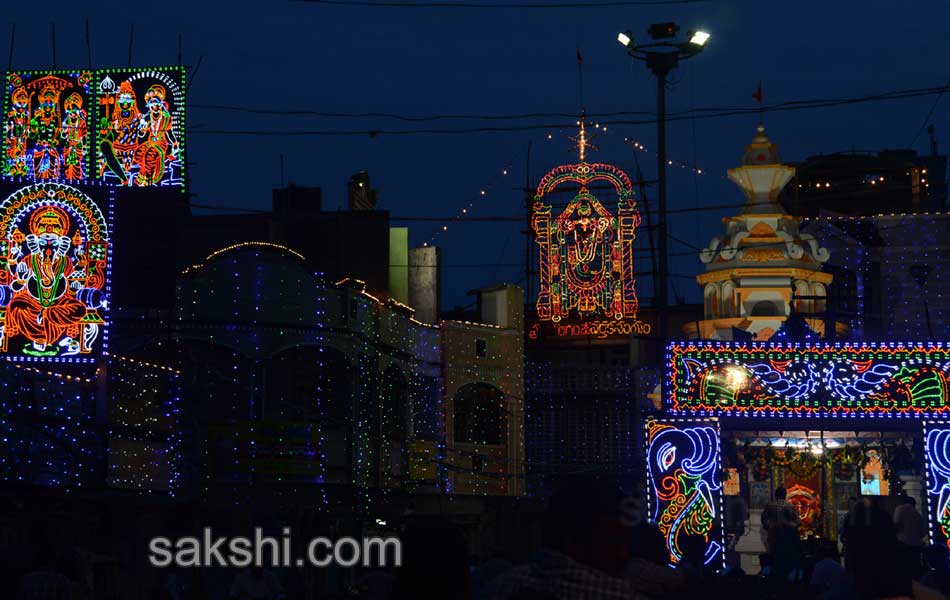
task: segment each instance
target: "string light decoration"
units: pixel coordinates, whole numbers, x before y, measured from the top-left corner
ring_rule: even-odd
[[[668,159],[668,166],[687,171],[691,174],[701,176],[710,174],[710,170],[701,168],[692,163],[676,159]],[[624,136],[623,140],[631,146],[634,150],[648,154],[655,154],[652,150],[648,150],[640,141]],[[721,174],[717,176],[724,180],[729,179],[725,176]]]
[[[262,486],[275,501],[297,502],[310,496],[317,511],[377,518],[398,518],[405,491],[447,492],[461,479],[468,480],[465,494],[516,494],[522,471],[511,462],[524,460],[521,445],[447,448],[446,411],[450,407],[445,382],[485,382],[504,390],[507,406],[518,407],[523,391],[520,375],[521,330],[457,322],[431,326],[414,319],[412,307],[367,293],[364,282],[350,278],[333,283],[312,272],[299,254],[274,245],[247,242],[216,252],[181,275],[176,306],[180,340],[165,353],[179,357],[176,368],[182,372],[183,388],[189,396],[207,397],[209,406],[204,476],[200,486],[208,496],[221,492],[237,504],[245,500],[248,486]],[[476,357],[475,338],[487,340],[487,357]],[[510,422],[520,432],[520,408],[516,417],[505,418],[506,436]],[[470,463],[474,454],[483,456],[480,472]],[[445,332],[465,329],[465,338]]]
[[[350,306],[336,298],[321,274],[313,272],[300,254],[273,244],[249,242],[223,248],[181,274],[176,304],[178,328],[185,337],[162,351],[177,357],[187,394],[208,398],[205,412],[199,418],[205,423],[200,488],[205,495],[225,497],[238,506],[246,495],[246,485],[267,485],[275,503],[308,497],[321,511],[331,504],[326,485],[346,482],[336,473],[341,460],[345,461],[347,442],[337,443],[348,415],[344,404],[352,400],[351,375],[348,361],[333,349],[327,332],[328,306],[335,306],[341,319]],[[226,295],[215,293],[227,285]]]
[[[582,120],[578,142],[581,163],[557,166],[542,178],[535,194],[531,224],[539,250],[539,268],[540,282],[537,303],[538,319],[557,322],[572,314],[588,317],[597,315],[618,320],[635,318],[638,310],[633,264],[633,242],[636,228],[640,223],[630,179],[622,170],[607,164],[583,162],[588,141]],[[579,184],[580,190],[558,217],[552,217],[551,206],[543,202],[557,187],[569,183]],[[603,180],[611,185],[618,196],[615,214],[608,210],[588,189],[588,184]]]
[[[950,220],[950,213],[922,213],[852,217],[823,217],[810,220],[809,228],[817,235],[825,235],[832,254],[831,265],[840,288],[831,306],[849,321],[855,337],[866,339],[925,339],[946,340],[950,330],[947,326],[950,309],[947,302],[947,248],[946,233]],[[888,265],[903,265],[905,268],[888,268]]]
[[[676,159],[668,159],[668,166],[675,167],[695,175],[706,175],[710,174],[709,169],[704,169],[699,167],[693,163]],[[648,149],[643,143],[638,140],[628,136],[623,136],[623,141],[632,147],[635,151],[647,154],[655,154],[653,151]],[[608,126],[595,123],[594,128],[598,133],[597,135],[608,134]],[[556,136],[550,133],[546,135],[545,139],[552,142]],[[718,176],[725,181],[727,178],[723,175]],[[579,127],[582,121],[576,123]],[[578,141],[578,137],[571,140]]]
[[[180,392],[176,373],[157,365],[144,365],[130,358],[111,355],[102,361],[96,379],[42,370],[8,361],[0,363],[0,480],[11,484],[62,488],[67,494],[81,489],[115,488],[146,493],[158,491],[174,496],[180,491],[182,479]],[[97,402],[103,392],[108,410],[104,426],[97,421]],[[64,369],[78,369],[75,365],[62,365]]]
[[[668,408],[672,414],[747,416],[825,416],[921,418],[950,413],[948,398],[948,379],[950,367],[950,346],[940,342],[901,343],[893,342],[813,343],[743,343],[696,341],[669,344],[667,356],[669,385]]]
[[[718,425],[714,422],[657,421],[651,420],[646,423],[647,489],[650,513],[666,542],[671,565],[677,565],[684,557],[684,553],[695,544],[701,544],[705,565],[724,566],[723,509],[720,456],[720,435]]]
[[[46,181],[53,180],[82,180],[88,175],[90,162],[90,131],[88,116],[94,95],[92,88],[93,74],[91,70],[63,70],[55,71],[7,72],[3,106],[4,122],[0,153],[3,157],[2,175]]]
[[[642,480],[641,461],[642,446],[638,444],[638,431],[641,426],[640,407],[629,399],[636,397],[645,389],[653,389],[654,385],[638,389],[636,370],[625,365],[590,367],[586,365],[570,365],[538,360],[530,360],[525,363],[525,441],[528,478],[527,494],[541,499],[550,489],[551,481],[567,472],[602,474],[625,485]]]
[[[378,300],[371,297],[362,297],[359,301],[360,305],[357,317],[350,326],[361,343],[355,360],[357,373],[356,408],[357,419],[353,426],[353,434],[355,442],[354,464],[351,473],[351,483],[356,491],[357,505],[357,514],[368,516],[374,510],[373,497],[369,491],[376,483],[376,475],[378,467],[378,447],[380,421],[379,408],[380,404],[379,357],[379,335],[373,301],[378,305]]]
[[[110,400],[108,404],[109,419],[106,484],[110,488],[151,492],[163,492],[173,496],[177,495],[183,487],[183,430],[182,426],[180,372],[169,367],[111,353],[107,358]]]
[[[472,215],[477,209],[479,200],[489,195],[500,179],[497,174],[491,181],[483,186],[459,209],[454,222],[461,222]],[[708,175],[710,171],[681,160],[669,160],[670,165],[697,175]],[[423,242],[423,246],[435,245],[443,234],[447,233],[450,229],[449,224],[443,224],[431,235],[427,241]],[[632,138],[624,137],[623,141],[628,144],[636,151],[646,153],[653,153],[640,142]],[[500,171],[500,177],[508,176],[511,172],[513,161],[508,161]],[[594,127],[600,135],[607,134],[609,128],[605,125],[595,124]],[[549,133],[544,136],[544,140],[555,141],[554,133]],[[592,148],[589,142],[592,136],[587,136],[586,131],[583,138],[589,141],[585,144],[585,148]],[[579,142],[580,136],[568,138],[575,142]],[[718,175],[721,179],[726,180],[725,175]],[[581,126],[581,120],[576,123]]]
[[[470,216],[478,204],[479,200],[485,199],[503,177],[507,177],[510,173],[512,161],[508,161],[496,174],[489,182],[482,186],[476,194],[472,195],[471,199],[460,208],[455,218],[455,222],[460,222]],[[438,241],[441,234],[446,233],[449,229],[448,225],[443,224],[432,234],[428,240],[423,243],[423,246],[435,245]]]
[[[524,403],[523,334],[521,330],[454,321],[446,321],[441,324],[444,368],[444,399],[442,403],[445,446],[444,452],[445,492],[483,496],[519,495],[524,488],[524,435],[523,412]],[[510,312],[524,302],[519,292],[507,299]]]
[[[90,406],[95,407],[94,385],[85,381],[70,381],[35,370],[17,369],[11,363],[4,361],[0,367],[0,480],[12,484],[60,487],[68,490],[96,486],[104,459],[98,450],[101,446],[102,437],[97,429]]]
[[[924,444],[927,479],[927,504],[929,512],[930,544],[950,546],[950,421],[926,421],[924,425]]]
[[[90,362],[107,347],[107,314],[111,280],[109,238],[112,191],[99,188],[109,198],[107,208],[79,189],[61,183],[39,183],[18,189],[0,203],[0,353],[23,360],[75,362]]]
[[[180,186],[184,191],[185,179],[185,69],[178,67],[97,70],[95,76],[95,83],[98,99],[95,124],[97,157],[97,171],[95,176],[105,182],[125,186]]]

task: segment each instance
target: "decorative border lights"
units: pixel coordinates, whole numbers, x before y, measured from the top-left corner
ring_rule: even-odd
[[[875,219],[896,218],[944,217],[950,217],[950,212],[923,212],[921,213],[879,213],[871,215],[855,216],[849,216],[845,215],[837,216],[832,216],[806,217],[802,219],[803,223],[807,223],[827,221],[833,222],[850,221],[866,221]]]
[[[33,362],[90,363],[108,349],[112,264],[111,231],[113,227],[114,188],[98,185],[77,187],[53,181],[28,184],[10,193],[0,204],[0,320],[3,326],[0,351],[7,360]],[[41,261],[38,232],[42,229],[43,235],[57,234],[54,256],[48,264]],[[36,285],[45,269],[52,269],[52,284],[42,288]],[[34,312],[39,322],[46,318],[48,323],[41,328],[31,325]],[[0,178],[0,183],[19,182],[23,178]],[[93,190],[109,197],[96,199],[89,193]]]
[[[924,428],[926,476],[926,494],[930,540],[930,544],[944,544],[950,547],[950,421],[924,421]]]
[[[9,485],[25,484],[58,487],[69,493],[84,488],[112,487],[116,483],[123,488],[149,494],[153,490],[166,491],[174,497],[181,482],[180,379],[170,368],[110,354],[105,362],[110,367],[87,378],[39,369],[16,362],[0,360],[0,394],[0,439],[9,451],[0,456],[0,482]],[[147,458],[126,452],[122,481],[107,478],[116,457],[106,448],[121,440],[148,440],[158,451]],[[97,380],[107,375],[107,427],[96,426],[96,415],[87,410],[98,394]]]
[[[917,419],[950,414],[950,345],[943,342],[833,342],[745,343],[710,341],[673,342],[667,348],[668,378],[667,407],[671,413],[701,416],[826,416]]]
[[[218,256],[225,253],[250,247],[259,247],[276,249],[290,254],[301,260],[306,261],[306,257],[289,247],[282,245],[269,242],[257,241],[246,241],[218,249],[207,256],[202,262],[194,264],[185,268],[181,271],[180,275],[186,275],[196,270],[203,268],[209,262]]]

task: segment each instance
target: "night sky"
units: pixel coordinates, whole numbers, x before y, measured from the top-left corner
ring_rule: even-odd
[[[98,2],[94,13],[76,2],[5,3],[3,39],[9,43],[9,23],[16,23],[14,70],[51,67],[50,21],[56,22],[58,67],[87,65],[84,20],[90,18],[94,67],[126,66],[130,23],[135,23],[134,65],[151,66],[177,63],[178,33],[183,34],[184,64],[194,66],[203,57],[188,94],[188,139],[195,204],[269,209],[271,188],[280,185],[280,155],[284,154],[286,181],[323,187],[325,208],[344,207],[348,175],[365,168],[380,191],[380,206],[396,217],[453,216],[473,200],[472,216],[514,216],[522,213],[526,147],[532,141],[531,175],[535,181],[551,167],[575,159],[570,140],[574,119],[555,117],[508,121],[446,120],[410,123],[391,119],[256,115],[200,108],[209,105],[353,113],[382,112],[408,115],[558,113],[579,113],[577,48],[583,55],[584,97],[589,113],[654,110],[656,85],[644,65],[629,60],[615,35],[628,28],[643,39],[650,22],[676,20],[684,30],[700,26],[713,34],[706,51],[677,69],[668,98],[670,112],[697,107],[753,107],[752,93],[762,79],[766,104],[802,99],[853,97],[900,89],[939,86],[950,80],[945,38],[950,6],[946,0],[904,2],[731,2],[716,0],[677,5],[574,9],[482,9],[346,7],[299,2]],[[789,162],[824,152],[908,147],[936,98],[929,97],[764,115],[768,132]],[[740,202],[740,192],[724,178],[754,133],[756,115],[672,122],[669,131],[669,158],[697,164],[705,173],[697,178],[685,169],[671,169],[669,194],[671,210]],[[444,307],[472,302],[464,293],[480,285],[523,281],[524,224],[511,222],[449,224],[437,242],[444,248]],[[324,131],[525,126],[533,124],[563,124],[563,128],[453,135],[239,136],[206,133],[219,130]],[[655,150],[656,133],[653,125],[617,126],[598,136],[591,159],[615,164],[633,174],[633,151],[622,141],[626,135]],[[670,219],[671,233],[695,247],[705,245],[729,210],[678,214]],[[673,241],[671,272],[692,277],[702,268],[694,248]],[[932,116],[944,150],[950,146],[950,98],[944,97]],[[409,222],[411,243],[419,245],[441,229],[441,223]],[[701,299],[694,281],[674,276],[674,291],[690,302]],[[646,179],[655,177],[655,155],[639,153]],[[928,150],[925,133],[915,141],[918,152]],[[649,284],[639,286],[642,300],[651,295]],[[645,255],[637,270],[647,270]]]

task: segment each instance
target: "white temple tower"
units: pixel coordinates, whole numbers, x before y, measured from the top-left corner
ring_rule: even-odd
[[[767,340],[775,334],[792,311],[793,296],[824,297],[833,275],[821,272],[821,264],[829,259],[829,253],[813,236],[799,232],[799,219],[786,213],[778,201],[779,194],[795,173],[795,168],[780,163],[777,145],[771,142],[760,123],[756,135],[745,150],[740,167],[728,171],[729,178],[742,189],[747,200],[737,216],[724,218],[724,235],[713,238],[709,246],[699,255],[707,271],[696,278],[703,290],[704,319],[684,326],[684,331],[692,338],[732,340],[734,329],[750,332],[757,341]],[[805,314],[825,311],[824,300],[795,300],[795,310]],[[823,335],[824,322],[820,316],[807,316],[806,321],[814,332]]]

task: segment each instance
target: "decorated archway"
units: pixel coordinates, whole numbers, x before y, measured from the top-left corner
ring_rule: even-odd
[[[667,537],[671,563],[681,560],[684,539],[701,540],[707,564],[720,566],[725,558],[724,489],[738,487],[737,464],[749,474],[751,505],[770,501],[776,486],[786,487],[789,501],[798,509],[803,537],[836,539],[836,521],[854,498],[866,495],[893,497],[908,493],[903,478],[921,487],[922,511],[929,516],[931,543],[950,544],[950,343],[853,342],[761,343],[693,341],[669,344],[664,409],[646,424],[646,476],[651,515]],[[914,456],[922,457],[922,467],[915,467]],[[914,472],[926,470],[926,482]]]

